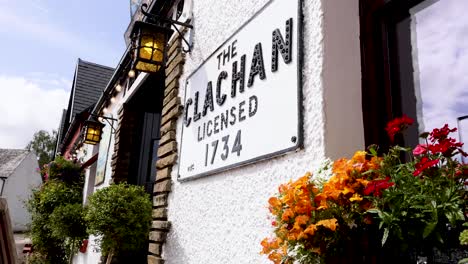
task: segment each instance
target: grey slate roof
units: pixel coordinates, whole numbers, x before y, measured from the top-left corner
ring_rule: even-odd
[[[56,152],[60,151],[60,146],[63,142],[72,123],[76,116],[83,112],[90,107],[94,106],[102,94],[114,72],[113,68],[85,61],[81,59],[78,59],[67,109],[64,111],[64,115],[59,126],[57,147]]]
[[[11,175],[14,171],[21,163],[24,159],[29,153],[29,151],[28,150],[16,149],[0,149],[0,177],[7,177]]]
[[[78,59],[78,61],[71,95],[73,99],[73,102],[71,120],[77,114],[79,114],[87,108],[96,103],[112,76],[114,69],[110,67],[104,66]]]

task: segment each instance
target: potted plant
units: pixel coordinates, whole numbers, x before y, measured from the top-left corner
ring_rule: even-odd
[[[99,190],[89,197],[89,202],[86,207],[85,219],[87,223],[89,233],[99,237],[100,246],[104,255],[108,255],[107,263],[111,263],[114,255],[137,251],[146,243],[151,222],[151,213],[152,205],[149,196],[141,186],[123,184],[114,184]]]

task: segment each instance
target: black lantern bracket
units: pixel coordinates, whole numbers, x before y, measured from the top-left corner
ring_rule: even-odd
[[[110,125],[111,129],[111,133],[114,134],[115,134],[116,130],[114,127],[114,122],[119,120],[116,119],[111,117],[110,117],[93,114],[91,114],[89,115],[98,119],[99,122],[101,118],[103,120],[104,120]]]
[[[147,11],[149,6],[145,3],[146,4],[142,4],[141,9],[142,14],[146,16],[151,22],[160,23],[168,23],[176,30],[178,34],[188,47],[186,50],[183,46],[182,49],[185,53],[190,53],[192,49],[192,45],[190,44],[176,25],[177,25],[191,29],[193,29],[193,25],[192,25],[188,23],[183,23],[178,21],[163,17],[159,15],[152,14]]]
[[[8,177],[0,177],[0,179],[2,182],[0,184],[1,184],[0,193],[0,197],[3,196],[3,193],[7,178]]]

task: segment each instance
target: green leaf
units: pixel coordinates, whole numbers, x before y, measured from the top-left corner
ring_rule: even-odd
[[[437,225],[438,221],[433,221],[435,222],[430,222],[429,225],[428,223],[424,229],[423,234],[423,238],[427,238],[432,232]]]
[[[382,246],[384,245],[389,235],[389,230],[390,229],[386,228],[385,227],[384,232],[382,239]]]

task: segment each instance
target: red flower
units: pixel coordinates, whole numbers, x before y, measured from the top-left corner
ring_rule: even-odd
[[[428,149],[428,146],[425,144],[418,144],[413,150],[413,155],[417,156],[420,155],[427,153]]]
[[[363,193],[367,196],[373,193],[373,195],[377,197],[381,197],[382,193],[382,189],[383,190],[390,188],[390,187],[395,185],[395,183],[391,182],[390,181],[390,177],[386,177],[386,179],[380,180],[374,180],[368,183],[366,188],[365,188]]]
[[[456,132],[457,130],[457,128],[453,128],[453,129],[448,128],[448,124],[445,124],[442,128],[438,129],[438,128],[433,129],[433,130],[430,134],[430,140],[433,142],[440,140],[446,139],[449,133]]]
[[[79,250],[81,253],[86,253],[87,248],[88,244],[88,239],[84,239],[86,240],[83,240]]]
[[[468,176],[468,164],[459,164],[456,168],[455,172],[455,176],[458,177],[464,177]],[[465,182],[465,186],[466,184],[467,186],[468,182]]]
[[[432,160],[428,160],[430,159],[426,157],[423,157],[420,162],[415,165],[416,170],[413,173],[414,176],[418,176],[420,174],[425,170],[428,168],[432,167],[438,163],[439,161],[439,159]]]
[[[438,140],[440,141],[436,144],[429,146],[429,150],[434,154],[440,153],[444,155],[445,156],[451,156],[454,150],[460,150],[463,145],[463,143],[458,142],[457,143],[455,139],[451,138],[444,138],[446,139]]]
[[[457,141],[453,138],[447,136],[451,133],[457,131],[457,128],[450,129],[446,123],[442,128],[438,129],[438,128],[433,129],[433,130],[430,134],[430,140],[433,144],[428,146],[428,149],[434,154],[441,154],[447,157],[452,157],[457,150],[463,157],[468,155],[462,149],[463,143]]]
[[[405,115],[401,116],[403,117],[397,118],[396,118],[388,122],[386,127],[385,129],[387,132],[392,143],[394,140],[394,136],[399,133],[410,125],[413,124],[414,120]]]

